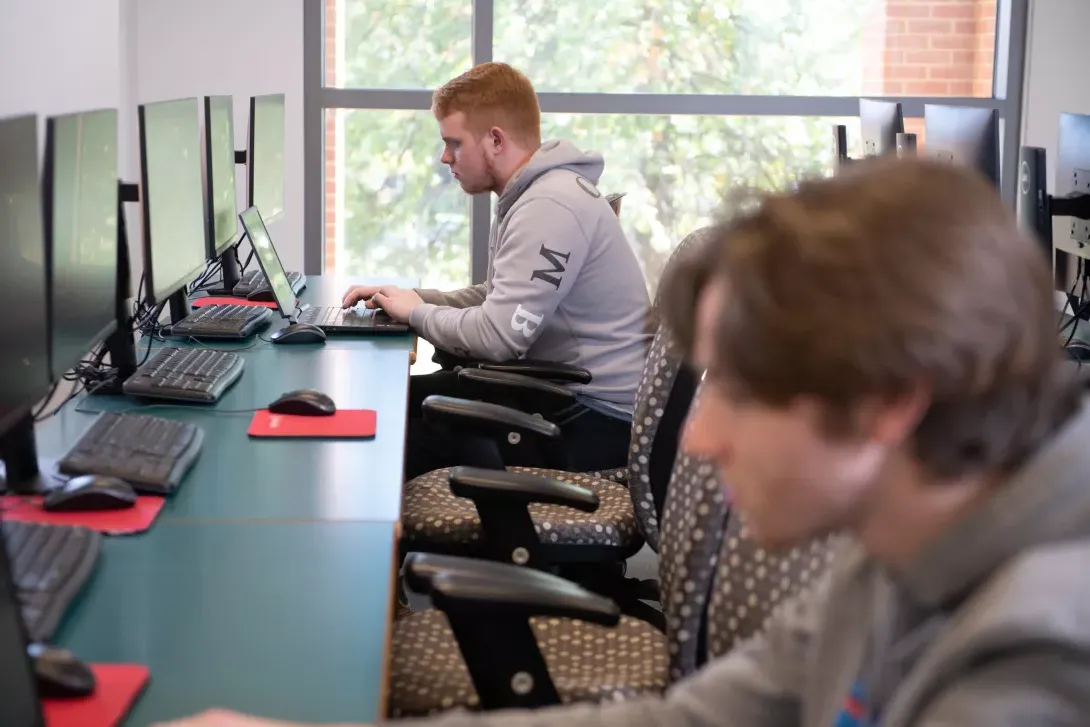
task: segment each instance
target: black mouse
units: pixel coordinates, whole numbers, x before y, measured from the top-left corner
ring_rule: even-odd
[[[42,505],[45,511],[87,511],[124,509],[133,507],[136,503],[137,496],[135,491],[129,483],[118,478],[99,475],[85,475],[71,478],[62,486],[45,495]]]
[[[303,344],[322,343],[328,338],[322,329],[313,325],[301,323],[293,323],[277,331],[270,336],[270,340],[275,344]]]
[[[37,685],[38,697],[43,698],[66,698],[87,697],[95,691],[95,676],[89,666],[79,660],[69,651],[44,645],[39,643],[32,643],[27,645],[27,654],[32,659]]]
[[[269,405],[268,410],[274,414],[313,416],[330,416],[336,412],[336,407],[332,399],[324,393],[314,390],[298,390],[286,393]]]

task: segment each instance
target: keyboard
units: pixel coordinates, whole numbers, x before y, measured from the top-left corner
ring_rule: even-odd
[[[328,333],[346,332],[363,333],[370,332],[377,333],[381,332],[400,333],[409,331],[408,325],[394,321],[382,310],[352,308],[347,310],[340,307],[305,308],[298,316],[298,322],[318,326]]]
[[[225,339],[245,339],[271,319],[273,312],[270,308],[259,306],[231,305],[212,305],[195,311],[181,321],[171,324],[170,335]]]
[[[217,401],[226,389],[238,379],[242,372],[244,361],[237,353],[196,348],[184,349],[171,347],[160,349],[124,383],[122,389],[125,394],[159,399],[178,400],[211,403]]]
[[[173,493],[200,452],[204,432],[193,424],[142,414],[107,412],[101,415],[58,464],[59,472],[70,475],[95,474],[117,477],[130,483],[137,492],[160,495]]]
[[[49,641],[69,605],[90,577],[99,557],[102,535],[86,528],[7,521],[0,523],[0,533],[4,538],[23,619],[31,641]]]
[[[240,281],[232,290],[233,295],[243,297],[262,291],[271,291],[267,281],[261,270],[257,269],[244,273]],[[286,276],[293,292],[297,295],[306,287],[306,276],[299,272],[287,272]]]

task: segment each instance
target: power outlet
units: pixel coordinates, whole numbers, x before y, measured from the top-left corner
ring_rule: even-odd
[[[1081,245],[1086,245],[1090,244],[1090,220],[1083,220],[1073,217],[1071,225],[1071,238]],[[1073,175],[1074,182],[1073,189],[1073,194],[1090,194],[1090,170],[1082,169],[1075,169]]]

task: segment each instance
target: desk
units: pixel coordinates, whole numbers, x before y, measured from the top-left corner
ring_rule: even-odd
[[[306,722],[371,722],[385,714],[385,661],[395,527],[392,523],[246,522],[233,525],[161,522],[145,535],[105,541],[98,571],[58,632],[58,642],[88,661],[143,663],[151,668],[151,683],[124,726],[137,727],[184,716],[215,705],[264,716]]]
[[[149,414],[194,422],[206,432],[201,455],[150,531],[142,536],[108,539],[97,573],[58,631],[57,642],[88,661],[144,663],[152,669],[152,682],[125,726],[138,727],[218,705],[275,718],[303,721],[371,722],[385,714],[385,668],[400,501],[411,335],[331,338],[325,346],[278,346],[259,341],[238,353],[246,359],[243,375],[214,407],[147,408]],[[378,413],[378,435],[371,441],[251,440],[245,435],[251,415],[227,413],[264,407],[285,391],[302,388],[322,389],[342,408],[374,408]],[[93,421],[93,411],[130,409],[139,403],[121,396],[78,398],[36,431],[40,459],[60,457]],[[326,306],[338,303],[349,284],[370,284],[376,280],[309,278],[303,301]]]

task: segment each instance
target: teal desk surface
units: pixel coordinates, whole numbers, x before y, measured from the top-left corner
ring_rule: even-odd
[[[272,718],[313,723],[372,722],[384,714],[387,645],[395,526],[391,523],[259,523],[209,524],[159,522],[147,535],[106,540],[98,570],[59,629],[57,643],[91,662],[138,663],[151,668],[151,683],[123,727],[140,727],[218,706]]]

